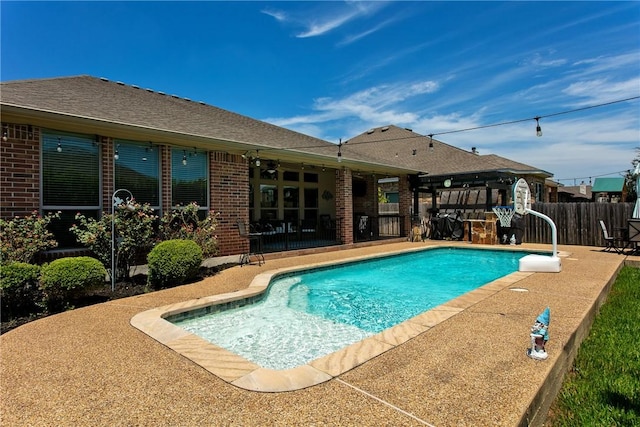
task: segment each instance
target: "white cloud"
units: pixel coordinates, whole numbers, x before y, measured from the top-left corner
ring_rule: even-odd
[[[405,83],[381,85],[362,90],[338,99],[327,97],[319,98],[315,100],[312,107],[315,112],[308,115],[303,115],[286,118],[268,118],[264,120],[280,126],[300,126],[304,124],[318,124],[332,121],[357,119],[366,124],[373,124],[377,127],[381,124],[395,124],[402,125],[416,122],[419,118],[418,113],[403,111],[402,102],[413,97],[434,92],[439,89],[438,83],[433,81],[418,81]]]
[[[566,65],[568,61],[564,58],[552,59],[544,57],[541,53],[537,52],[532,56],[525,60],[525,65],[528,66],[542,68],[552,68],[561,66]],[[555,52],[550,52],[550,55],[554,53]]]
[[[280,11],[268,10],[264,10],[261,12],[272,17],[278,21],[283,22],[287,21],[287,16],[284,12]]]
[[[573,65],[586,67],[579,69],[583,75],[588,75],[604,73],[624,71],[633,73],[637,73],[640,62],[640,51],[625,53],[619,55],[585,59],[577,62]]]
[[[307,29],[304,31],[297,34],[296,37],[301,38],[307,38],[322,35],[344,24],[357,16],[357,13],[351,12],[351,13],[336,15],[324,20],[306,23]]]
[[[342,2],[344,3],[334,2],[308,3],[317,7],[313,10],[306,9],[298,14],[289,14],[271,9],[266,9],[261,12],[273,17],[280,22],[303,28],[295,36],[299,38],[305,38],[321,36],[338,28],[353,20],[373,15],[382,8],[386,6],[386,2],[378,1],[369,2],[353,1]],[[354,41],[380,29],[387,24],[378,24],[377,26],[357,36],[353,36],[350,42]]]
[[[604,103],[640,95],[640,77],[636,77],[624,81],[612,82],[605,78],[579,81],[572,83],[562,91],[566,95],[583,98],[581,101],[571,103],[577,106],[591,105],[595,103]]]

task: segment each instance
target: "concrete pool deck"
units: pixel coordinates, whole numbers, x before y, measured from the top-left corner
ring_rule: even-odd
[[[623,262],[640,263],[640,258],[600,252],[600,248],[561,245],[563,269],[562,273],[533,273],[471,304],[445,320],[431,326],[404,342],[313,387],[279,393],[261,393],[236,387],[130,325],[133,317],[146,311],[183,302],[247,289],[256,275],[272,270],[447,243],[430,241],[394,243],[289,257],[270,256],[262,267],[255,265],[229,268],[201,282],[78,309],[35,321],[0,336],[0,424],[13,426],[66,425],[138,425],[161,426],[230,425],[256,426],[273,425],[431,425],[435,426],[540,424],[568,366]],[[531,323],[547,305],[552,309],[547,361],[536,361],[526,357]],[[520,248],[549,250],[549,245],[524,245]],[[471,248],[467,242],[455,244]],[[526,291],[513,292],[512,286]]]

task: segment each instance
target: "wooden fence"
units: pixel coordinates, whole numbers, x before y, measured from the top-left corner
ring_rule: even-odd
[[[531,208],[546,215],[553,220],[556,225],[558,233],[558,244],[590,246],[606,246],[598,220],[603,220],[609,232],[613,233],[616,228],[627,228],[627,220],[632,217],[634,203],[536,203]],[[552,243],[551,228],[547,222],[540,218],[530,215],[525,216],[525,232],[523,241],[530,243]]]

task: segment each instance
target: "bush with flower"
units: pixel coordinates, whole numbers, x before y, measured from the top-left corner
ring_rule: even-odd
[[[41,252],[58,246],[58,243],[52,233],[46,229],[52,220],[60,218],[60,212],[53,213],[49,213],[43,216],[34,211],[29,215],[23,217],[17,216],[8,221],[0,219],[0,255],[3,263],[14,261],[19,262],[28,263],[32,262],[36,255]]]
[[[200,247],[205,258],[213,256],[218,253],[218,244],[216,231],[219,213],[213,211],[209,211],[204,219],[201,219],[199,215],[201,212],[198,204],[194,202],[184,206],[178,205],[169,212],[165,213],[160,220],[158,231],[158,241],[175,240],[173,239],[191,240],[197,243]]]
[[[108,270],[110,275],[115,274],[111,271],[112,243],[112,226],[115,236],[114,246],[116,265],[115,279],[118,280],[122,278],[129,279],[130,266],[135,265],[136,260],[142,258],[155,244],[155,233],[154,226],[158,218],[149,204],[141,204],[131,200],[127,204],[122,203],[116,206],[114,214],[104,213],[100,219],[88,218],[78,213],[75,218],[77,222],[69,229],[75,234],[78,241],[92,251],[95,256]]]

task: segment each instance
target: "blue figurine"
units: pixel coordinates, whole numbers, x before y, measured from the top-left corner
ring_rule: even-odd
[[[543,360],[547,359],[548,355],[545,349],[545,346],[549,338],[548,331],[550,320],[550,309],[548,306],[537,318],[534,324],[531,328],[531,348],[527,350],[527,355],[532,358],[538,360]]]

